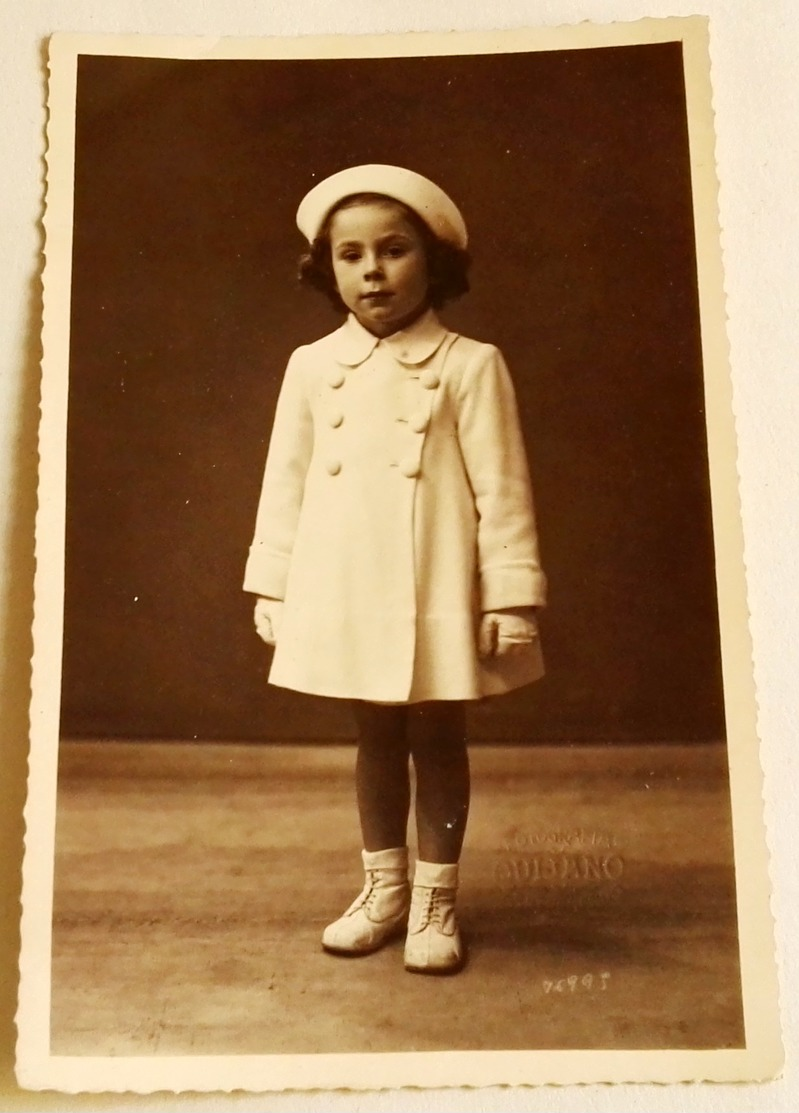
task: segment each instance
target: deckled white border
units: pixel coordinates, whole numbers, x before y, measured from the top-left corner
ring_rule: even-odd
[[[37,557],[31,754],[25,864],[21,1000],[19,1014],[19,1081],[30,1088],[81,1090],[350,1089],[407,1086],[479,1086],[541,1082],[724,1080],[767,1078],[779,1070],[780,1054],[772,936],[762,821],[761,772],[758,757],[735,463],[736,454],[727,353],[705,21],[701,18],[507,32],[254,40],[61,35],[53,44],[48,166],[50,175],[46,216],[45,310],[39,513],[37,517]],[[110,1058],[49,1056],[49,954],[63,586],[64,482],[74,119],[75,53],[211,58],[364,57],[577,48],[675,41],[684,44],[698,249],[712,493],[730,757],[747,1050],[616,1052],[611,1051],[398,1053],[389,1055],[330,1055]]]

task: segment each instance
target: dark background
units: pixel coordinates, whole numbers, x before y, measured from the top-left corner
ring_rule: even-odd
[[[502,347],[514,375],[531,463],[552,602],[542,621],[548,676],[538,684],[474,708],[475,736],[537,741],[708,740],[724,734],[688,152],[680,44],[485,56],[318,61],[184,61],[86,56],[79,65],[67,505],[66,599],[62,726],[65,736],[266,739],[321,738],[349,733],[343,705],[266,686],[269,653],[251,629],[252,597],[240,592],[277,390],[291,349],[337,327],[339,320],[320,295],[297,288],[293,272],[303,241],[293,224],[297,203],[315,181],[348,165],[370,161],[407,165],[441,183],[465,212],[474,259],[472,292],[443,313],[448,326]]]

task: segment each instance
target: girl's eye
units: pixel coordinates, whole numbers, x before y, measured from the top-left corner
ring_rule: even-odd
[[[393,245],[386,249],[386,254],[391,258],[397,258],[402,257],[405,253],[405,248],[399,245]]]
[[[359,253],[355,251],[346,251],[339,256],[343,261],[350,262],[356,262],[360,257]]]

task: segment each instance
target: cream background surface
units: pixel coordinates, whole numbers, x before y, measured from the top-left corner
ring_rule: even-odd
[[[223,6],[176,0],[38,2],[8,4],[0,10],[3,161],[0,298],[0,527],[4,554],[0,567],[0,993],[0,1110],[144,1109],[241,1110],[301,1109],[794,1110],[799,1102],[793,1051],[797,1044],[797,877],[794,798],[797,782],[795,677],[799,674],[794,628],[799,618],[796,541],[799,482],[795,448],[799,397],[794,368],[799,251],[792,208],[799,161],[795,136],[799,89],[794,67],[799,11],[787,0],[753,2],[632,0],[496,1],[493,5],[445,0],[434,7],[417,0],[391,6],[342,0],[297,5],[230,0]],[[471,30],[698,14],[710,15],[723,229],[747,567],[770,834],[788,1066],[783,1080],[760,1086],[666,1087],[594,1087],[560,1090],[381,1094],[101,1097],[24,1094],[15,1088],[12,1071],[18,888],[25,768],[36,469],[41,184],[45,86],[42,42],[53,30],[163,34],[241,35]]]

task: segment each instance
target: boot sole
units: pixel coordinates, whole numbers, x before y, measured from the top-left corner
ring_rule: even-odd
[[[417,967],[406,964],[405,967],[406,972],[419,975],[437,977],[446,977],[455,975],[461,972],[464,968],[466,964],[466,959],[461,959],[458,964],[448,967],[434,968],[436,967]]]

